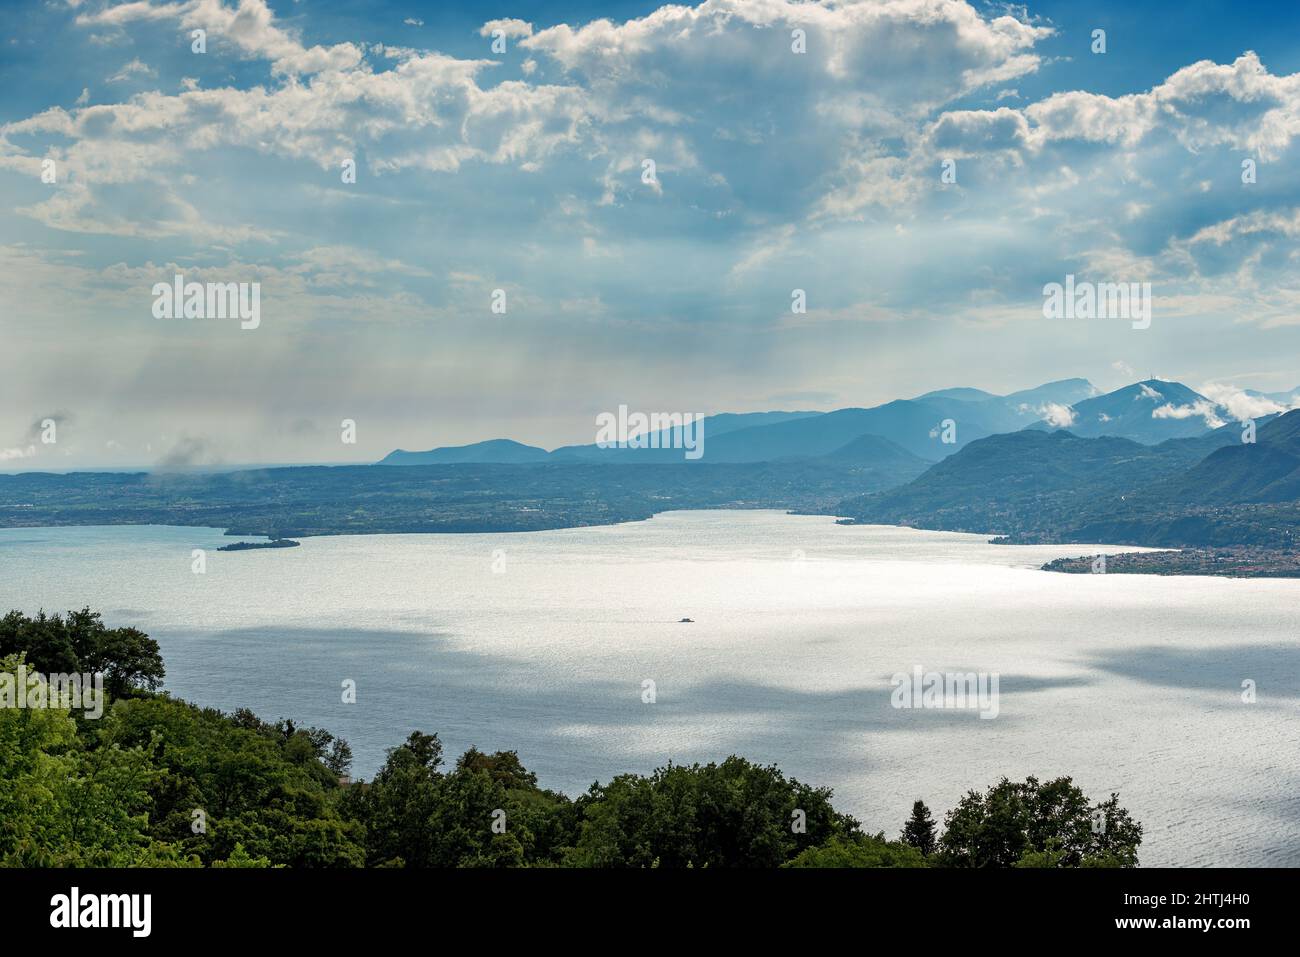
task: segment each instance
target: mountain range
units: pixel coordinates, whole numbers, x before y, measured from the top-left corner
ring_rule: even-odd
[[[1231,419],[1226,409],[1181,383],[1150,378],[1102,395],[1088,380],[1074,377],[1003,395],[968,387],[942,389],[868,408],[843,408],[828,412],[788,411],[710,415],[702,421],[702,454],[696,459],[686,459],[681,427],[645,435],[640,447],[602,447],[596,444],[564,446],[550,451],[508,439],[495,439],[464,446],[441,447],[419,452],[394,450],[379,465],[480,464],[525,464],[547,462],[584,462],[610,464],[735,463],[779,462],[830,457],[863,465],[898,466],[900,451],[926,463],[939,463],[978,439],[1027,429],[1046,432],[1066,430],[1078,438],[1119,438],[1146,445],[1207,435]],[[1288,393],[1246,393],[1283,408],[1300,403],[1300,388]]]
[[[549,461],[577,461],[617,464],[695,461],[718,463],[773,462],[865,452],[860,443],[855,453],[845,451],[865,435],[889,442],[876,446],[886,458],[896,455],[895,447],[929,463],[940,460],[971,441],[991,434],[1020,429],[1039,421],[1045,408],[1077,402],[1098,391],[1085,379],[1068,379],[1001,396],[971,388],[938,390],[912,399],[901,399],[870,408],[844,408],[828,412],[794,411],[719,414],[703,418],[703,455],[697,460],[684,459],[681,428],[660,431],[641,448],[577,445],[548,450],[507,439],[495,439],[463,446],[440,447],[418,452],[397,449],[381,460],[380,465],[417,465],[462,463],[513,464]],[[944,442],[945,422],[952,421],[951,442]]]
[[[857,522],[1000,534],[1015,542],[1101,542],[1155,546],[1205,546],[1254,545],[1293,550],[1300,525],[1300,409],[1256,419],[1254,441],[1247,441],[1248,430],[1235,421],[1192,437],[1172,438],[1151,446],[1118,436],[1083,437],[1066,430],[1029,429],[977,440],[904,486],[847,499],[835,510]]]
[[[1116,436],[1080,437],[1070,431],[1029,429],[992,436],[971,444],[904,486],[844,501],[838,511],[865,523],[902,525],[945,530],[1012,534],[1022,537],[1049,533],[1099,508],[1114,507],[1139,490],[1198,464],[1209,454],[1240,439],[1234,426],[1225,426],[1202,437],[1167,440],[1155,446]]]
[[[831,509],[848,521],[997,534],[1009,541],[1100,541],[1146,545],[1215,545],[1291,547],[1300,511],[1300,410],[1255,418],[1251,434],[1224,406],[1179,382],[1151,378],[1102,394],[1085,379],[1074,378],[1002,395],[968,387],[946,388],[868,408],[716,415],[705,419],[702,462],[718,465],[805,465],[804,478],[833,470],[859,490]],[[651,448],[562,447],[551,452],[505,439],[420,453],[393,452],[381,465],[471,462],[520,463],[683,464],[680,430],[659,432]],[[1254,407],[1278,409],[1300,406],[1300,388],[1285,393],[1244,393]],[[790,502],[807,501],[794,486],[787,486]]]

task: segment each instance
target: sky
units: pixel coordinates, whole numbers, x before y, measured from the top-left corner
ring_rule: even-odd
[[[984,4],[949,0],[712,0],[695,6],[646,3],[328,3],[321,0],[8,0],[0,19],[0,470],[377,460],[393,448],[421,449],[503,436],[546,447],[595,441],[595,416],[619,409],[703,413],[869,406],[942,387],[971,386],[1002,393],[1079,375],[1108,390],[1154,375],[1202,389],[1283,391],[1300,385],[1300,176],[1300,4],[1209,2]],[[1044,317],[1044,286],[1070,275],[1085,283],[1151,283],[1151,322]],[[155,283],[257,283],[259,321],[157,316]]]

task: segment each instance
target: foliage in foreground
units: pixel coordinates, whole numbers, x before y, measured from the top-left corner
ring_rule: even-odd
[[[262,721],[250,712],[206,710],[156,691],[164,672],[156,643],[135,629],[108,630],[88,609],[64,618],[10,614],[0,621],[0,674],[15,675],[21,662],[37,672],[88,670],[90,662],[110,673],[111,704],[98,721],[61,707],[0,709],[0,866],[422,867],[1010,867],[1136,866],[1142,830],[1113,796],[1093,804],[1070,780],[999,782],[982,794],[971,790],[947,815],[941,836],[920,800],[898,841],[864,833],[858,821],[833,809],[831,791],[786,778],[778,769],[733,756],[717,764],[669,765],[648,775],[622,774],[575,798],[541,788],[514,751],[487,753],[471,748],[448,768],[437,735],[413,732],[369,782],[346,783],[351,749],[325,730]]]

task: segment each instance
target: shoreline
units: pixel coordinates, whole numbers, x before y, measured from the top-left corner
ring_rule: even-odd
[[[1105,554],[1104,574],[1151,575],[1167,577],[1207,577],[1287,580],[1300,577],[1300,555],[1261,546],[1176,547],[1139,545],[1132,543],[1087,543],[1110,548],[1131,548],[1136,550]],[[1082,543],[1041,541],[1017,542],[996,533],[864,522],[826,512],[770,507],[716,506],[707,509],[671,508],[634,518],[624,518],[606,522],[568,523],[545,527],[500,528],[459,526],[417,529],[344,529],[297,535],[293,538],[321,538],[380,535],[458,535],[515,534],[637,524],[665,514],[715,511],[728,512],[774,512],[797,517],[823,517],[840,526],[869,526],[974,535],[986,538],[988,544],[1007,545],[1076,547]],[[223,528],[203,523],[189,524],[165,521],[61,522],[25,525],[6,525],[0,519],[0,530],[20,531],[26,529],[143,527],[200,528],[219,530],[224,537],[264,537],[265,542],[236,542],[216,549],[224,552],[290,548],[301,544],[285,535],[238,527]],[[1096,574],[1092,564],[1101,552],[1053,559],[1038,566],[1036,570],[1064,574]]]
[[[1104,570],[1094,569],[1095,555],[1056,559],[1041,566],[1040,570],[1068,574],[1141,574],[1174,577],[1194,576],[1251,579],[1284,579],[1300,578],[1300,554],[1256,546],[1222,546],[1218,547],[1197,547],[1146,552],[1125,552],[1105,556]]]

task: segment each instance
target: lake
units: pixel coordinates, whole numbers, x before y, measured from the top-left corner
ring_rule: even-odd
[[[368,777],[413,728],[440,734],[450,760],[466,748],[516,750],[542,785],[575,794],[618,773],[739,754],[835,792],[835,805],[893,838],[919,797],[940,817],[966,792],[1009,778],[1071,776],[1095,800],[1115,791],[1144,828],[1143,865],[1300,866],[1300,581],[1046,573],[1037,567],[1051,558],[1126,549],[1096,546],[992,546],[983,536],[837,524],[831,519],[770,512],[669,512],[642,523],[532,533],[310,537],[298,548],[220,553],[222,530],[150,526],[0,530],[0,606],[31,612],[91,606],[111,625],[135,625],[159,640],[168,670],[166,690],[197,703],[322,726],[350,740],[357,775]],[[891,676],[922,671],[998,675],[997,717],[969,708],[896,708]],[[206,574],[191,571],[194,548],[206,549]],[[356,681],[356,703],[343,704],[342,684]],[[1257,700],[1242,701],[1246,680],[1255,682]]]

